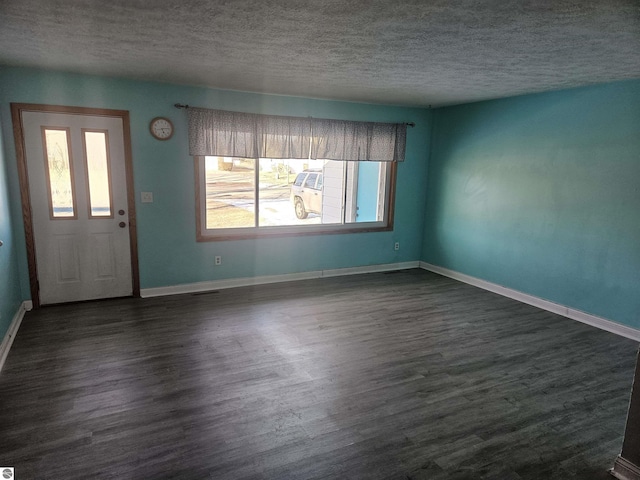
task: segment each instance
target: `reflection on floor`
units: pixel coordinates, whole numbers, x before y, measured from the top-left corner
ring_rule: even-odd
[[[636,343],[614,335],[419,269],[399,272],[314,280],[151,299],[123,299],[44,308],[27,314],[0,378],[0,464],[16,467],[16,478],[62,478],[307,479],[316,478],[391,479],[603,479],[620,449],[634,366]]]

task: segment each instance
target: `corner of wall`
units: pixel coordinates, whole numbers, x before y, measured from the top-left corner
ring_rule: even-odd
[[[433,120],[425,215],[422,261],[469,275],[635,328],[640,328],[640,284],[637,276],[640,260],[636,253],[640,227],[636,214],[640,206],[636,180],[640,172],[640,116],[640,79],[485,101],[439,109]]]
[[[423,212],[422,246],[420,256],[420,260],[424,262],[429,260],[428,254],[430,247],[430,243],[433,224],[431,221],[432,217],[432,206],[434,199],[432,188],[432,173],[435,158],[434,155],[435,150],[434,143],[437,139],[437,131],[441,108],[430,109],[431,115],[431,120],[429,132],[429,140],[427,152],[427,174],[425,180],[426,194]]]
[[[0,270],[3,274],[0,278],[0,339],[5,337],[16,315],[22,308],[23,297],[20,285],[20,278],[17,257],[14,223],[12,219],[12,206],[10,190],[11,185],[8,166],[10,157],[7,153],[7,146],[11,140],[8,136],[12,130],[11,125],[7,123],[7,115],[0,115],[0,240],[2,244],[0,248]],[[0,77],[0,90],[2,85],[2,77]],[[0,98],[0,106],[4,106]]]

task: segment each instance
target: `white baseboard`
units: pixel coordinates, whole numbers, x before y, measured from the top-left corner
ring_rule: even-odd
[[[600,317],[503,286],[458,272],[424,262],[412,261],[398,263],[362,266],[337,269],[321,270],[286,274],[235,278],[153,288],[141,289],[141,297],[145,298],[170,295],[204,292],[238,287],[259,285],[309,279],[389,271],[416,268],[421,268],[501,295],[566,317],[636,341],[640,341],[640,330]]]
[[[258,285],[319,278],[389,271],[416,268],[420,267],[417,261],[389,264],[371,265],[337,269],[323,270],[294,273],[288,274],[272,275],[218,280],[162,287],[142,289],[140,293],[141,297],[145,298],[170,295],[201,292],[246,286],[253,286]]]
[[[23,319],[25,312],[32,309],[32,301],[26,301],[21,304],[13,318],[8,330],[5,335],[0,346],[0,372],[1,372],[13,342]]]
[[[611,475],[616,478],[620,480],[640,480],[640,468],[631,462],[627,460],[621,456],[618,456],[614,464],[614,468],[610,470]]]
[[[442,267],[423,262],[419,262],[421,268],[498,294],[539,308],[598,328],[636,341],[640,341],[640,330],[600,317],[528,294],[515,290],[484,280]]]

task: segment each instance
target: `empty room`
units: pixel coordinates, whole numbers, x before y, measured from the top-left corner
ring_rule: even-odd
[[[5,0],[0,3],[0,470],[3,479],[358,479],[439,480],[640,479],[640,382],[637,345],[640,340],[640,4],[637,0],[533,1],[186,1]]]

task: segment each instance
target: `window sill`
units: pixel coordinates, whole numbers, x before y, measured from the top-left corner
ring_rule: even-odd
[[[249,239],[272,238],[324,235],[363,233],[393,231],[393,225],[380,222],[365,222],[355,225],[326,225],[295,227],[254,227],[233,229],[209,230],[197,234],[196,242],[224,241]]]

